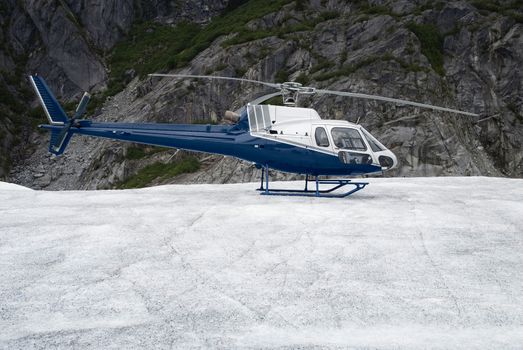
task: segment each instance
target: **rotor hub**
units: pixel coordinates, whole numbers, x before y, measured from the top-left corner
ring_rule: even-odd
[[[279,85],[281,90],[284,105],[297,106],[300,93],[301,94],[313,94],[316,92],[314,87],[304,87],[301,83],[293,82],[285,82]]]

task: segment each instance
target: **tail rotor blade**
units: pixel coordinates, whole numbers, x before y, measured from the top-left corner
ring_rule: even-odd
[[[73,120],[78,118],[84,114],[88,103],[90,99],[91,95],[89,93],[85,92],[77,108],[73,117]]]

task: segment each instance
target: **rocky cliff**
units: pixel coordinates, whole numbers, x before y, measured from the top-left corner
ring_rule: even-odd
[[[37,73],[43,76],[59,98],[66,102],[70,102],[69,109],[84,91],[97,92],[106,88],[109,68],[106,60],[117,41],[127,36],[134,22],[154,20],[166,24],[174,24],[181,21],[191,21],[204,24],[223,10],[228,4],[224,1],[172,1],[95,0],[80,1],[68,0],[47,1],[39,0],[4,0],[0,5],[0,147],[0,178],[6,178],[8,169],[12,168],[13,164],[21,164],[33,150],[32,143],[41,138],[36,132],[36,124],[46,121],[42,111],[36,108],[37,102],[27,80],[27,75]],[[19,168],[11,174],[16,174],[24,169]]]
[[[479,119],[368,101],[323,96],[305,100],[304,104],[316,108],[322,117],[359,121],[398,155],[401,165],[391,176],[462,175],[523,176],[523,103],[522,99],[523,17],[521,1],[457,1],[453,2],[403,1],[275,1],[268,4],[263,1],[138,2],[134,1],[12,1],[2,7],[2,47],[0,53],[3,89],[18,103],[15,107],[6,105],[2,96],[3,118],[0,123],[2,155],[10,154],[15,163],[8,177],[12,181],[36,188],[113,188],[141,174],[141,170],[155,163],[177,163],[188,157],[182,152],[159,150],[85,138],[75,138],[63,157],[53,158],[46,153],[47,135],[33,132],[27,120],[39,120],[41,113],[25,109],[27,99],[36,105],[21,77],[30,72],[42,74],[63,101],[75,101],[84,89],[96,94],[89,116],[97,120],[183,122],[220,122],[225,110],[237,108],[265,92],[258,87],[243,83],[217,82],[147,78],[145,74],[153,71],[224,75],[271,81],[293,80],[323,88],[354,91],[408,99],[472,111],[484,116]],[[149,184],[168,182],[223,182],[252,181],[258,173],[251,165],[228,158],[199,155],[200,170],[170,178],[160,176],[147,179]],[[18,151],[11,151],[16,137],[19,141]]]

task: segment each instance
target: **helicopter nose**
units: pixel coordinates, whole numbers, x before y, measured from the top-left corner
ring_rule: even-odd
[[[394,153],[390,152],[392,151],[388,151],[384,154],[380,155],[378,159],[381,166],[383,170],[389,170],[395,168],[398,164],[397,158]]]

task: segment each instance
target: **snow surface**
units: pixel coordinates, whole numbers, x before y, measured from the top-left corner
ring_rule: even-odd
[[[368,188],[346,199],[260,196],[253,191],[257,184],[217,185],[173,185],[139,190],[47,192],[30,190],[0,182],[0,348],[261,348],[446,348],[523,349],[523,179],[465,178],[371,179]]]

